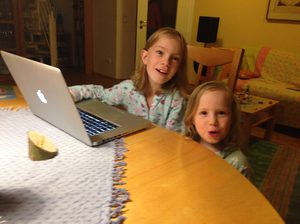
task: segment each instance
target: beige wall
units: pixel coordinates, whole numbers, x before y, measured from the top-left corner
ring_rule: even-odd
[[[117,41],[116,43],[117,45],[116,76],[117,79],[123,79],[128,78],[134,73],[135,61],[135,56],[134,58],[135,53],[136,33],[136,1],[129,1],[119,0],[117,7]]]
[[[196,37],[198,18],[200,16],[215,16],[220,17],[218,36],[218,43],[225,47],[246,46],[267,46],[294,52],[300,52],[300,23],[297,24],[293,23],[275,23],[267,22],[266,15],[268,4],[268,0],[228,0],[224,1],[216,0],[195,0],[194,16],[192,32],[191,43],[196,43]]]
[[[194,18],[193,11],[195,3],[196,0],[178,0],[177,10],[176,25],[176,29],[182,33],[188,43],[190,43],[192,39],[192,34],[193,22]]]
[[[94,51],[94,72],[118,79],[122,79],[127,78],[132,75],[134,68],[135,33],[136,15],[136,0],[127,0],[126,3],[120,0],[93,0],[93,15]]]
[[[94,56],[93,54],[94,60],[94,72],[105,75],[114,77],[116,69],[115,67],[116,63],[116,18],[117,20],[116,13],[116,0],[110,1],[102,0],[93,1],[93,38],[94,44],[93,42],[94,50],[93,48]]]

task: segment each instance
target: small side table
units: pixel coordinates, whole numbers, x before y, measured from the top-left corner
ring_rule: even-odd
[[[266,140],[270,140],[271,138],[275,123],[276,111],[277,106],[280,102],[275,100],[251,95],[249,97],[249,101],[245,103],[240,103],[241,109],[241,116],[242,122],[241,127],[242,147],[246,153],[250,141],[251,129],[263,123],[267,123],[264,138]]]

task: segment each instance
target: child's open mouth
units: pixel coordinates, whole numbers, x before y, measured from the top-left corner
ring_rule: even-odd
[[[161,73],[165,75],[169,74],[168,73],[166,70],[160,69],[155,69],[160,73]]]
[[[210,136],[214,137],[218,136],[219,132],[217,131],[210,131],[208,132]]]

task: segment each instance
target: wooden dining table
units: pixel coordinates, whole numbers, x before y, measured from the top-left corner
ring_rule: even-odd
[[[125,208],[126,224],[147,223],[158,223],[162,224],[181,223],[207,223],[217,224],[222,223],[226,224],[239,223],[251,223],[255,224],[260,223],[284,223],[280,216],[256,187],[246,178],[225,161],[199,144],[186,138],[180,134],[156,126],[156,127],[126,137],[125,140],[128,150],[126,154],[127,169],[125,181],[126,181],[126,188],[130,194],[131,201],[127,203]]]
[[[153,125],[153,127],[130,135],[124,138],[125,143],[128,150],[125,154],[126,170],[124,179],[126,188],[130,195],[130,201],[126,203],[124,210],[125,224],[135,224],[139,223],[148,224],[198,223],[217,224],[251,223],[256,224],[279,224],[284,222],[276,211],[262,194],[251,182],[225,161],[198,143],[191,140],[178,133]],[[12,108],[26,107],[26,103],[20,94],[13,100],[1,100],[0,107],[8,107]]]

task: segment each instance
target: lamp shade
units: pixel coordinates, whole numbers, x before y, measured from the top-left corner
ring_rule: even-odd
[[[198,28],[197,39],[198,42],[211,43],[212,43],[216,42],[217,36],[218,27],[219,23],[219,17],[215,17],[199,16]]]

